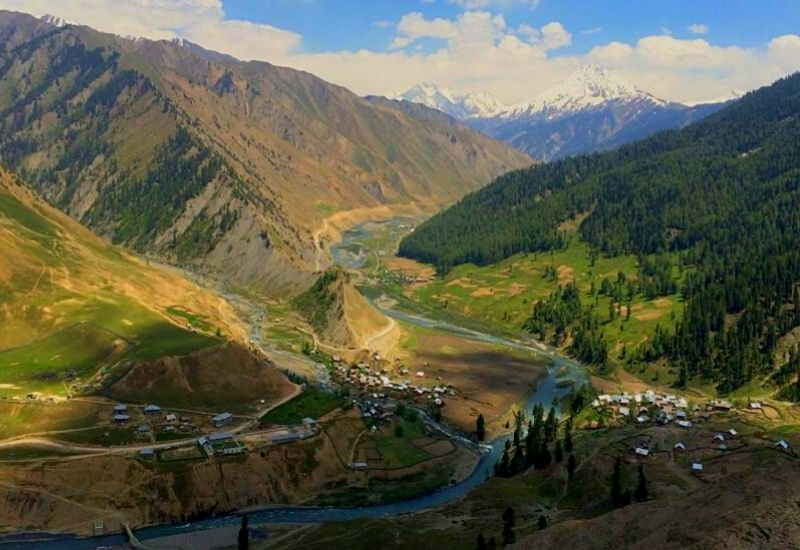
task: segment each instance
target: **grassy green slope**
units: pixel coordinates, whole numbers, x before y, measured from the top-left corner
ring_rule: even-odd
[[[65,381],[78,377],[86,381],[103,365],[110,366],[126,358],[153,359],[168,355],[183,355],[218,343],[210,329],[206,335],[190,331],[171,322],[167,310],[179,306],[181,310],[205,316],[210,326],[221,326],[228,334],[231,329],[219,317],[226,310],[216,298],[175,275],[144,264],[99,239],[75,222],[39,201],[9,173],[0,168],[0,251],[5,261],[0,264],[0,324],[0,394],[16,395],[25,390],[65,393]]]

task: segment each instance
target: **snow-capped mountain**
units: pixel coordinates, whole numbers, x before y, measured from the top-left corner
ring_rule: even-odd
[[[739,90],[732,90],[727,93],[714,99],[708,100],[698,101],[686,103],[686,105],[694,107],[699,105],[712,104],[725,103],[737,100],[744,96],[746,93]]]
[[[440,87],[426,83],[415,86],[391,98],[398,100],[404,100],[424,105],[431,108],[436,109],[460,120],[465,120],[469,118],[486,118],[496,116],[507,107],[486,91],[472,92],[461,95],[445,87]]]
[[[642,102],[656,106],[664,106],[668,103],[638,89],[632,83],[602,67],[594,65],[585,65],[576,70],[570,77],[530,99],[512,106],[498,115],[505,119],[513,119],[522,117],[555,119],[581,112],[606,106],[610,103],[627,103]]]
[[[523,102],[507,107],[487,93],[458,95],[447,89],[428,84],[416,86],[404,93],[399,98],[440,110],[490,136],[506,142],[540,160],[550,160],[572,155],[610,149],[666,129],[678,128],[699,120],[724,106],[735,96],[691,106],[659,99],[618,75],[600,66],[587,65],[579,68],[565,80]]]
[[[52,25],[56,27],[63,27],[71,23],[63,19],[53,15],[45,14],[40,17],[40,20],[48,24]]]

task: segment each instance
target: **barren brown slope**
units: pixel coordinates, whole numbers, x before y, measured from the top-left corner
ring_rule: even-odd
[[[313,231],[330,214],[353,209],[417,207],[431,211],[454,201],[503,172],[532,162],[528,157],[456,123],[416,118],[389,106],[376,105],[307,73],[259,62],[242,63],[183,43],[127,40],[83,27],[52,27],[22,15],[1,12],[0,38],[7,37],[0,55],[0,156],[15,169],[22,170],[46,198],[106,237],[174,262],[221,273],[236,284],[276,288],[284,282],[306,286],[312,277],[299,275],[320,266]]]

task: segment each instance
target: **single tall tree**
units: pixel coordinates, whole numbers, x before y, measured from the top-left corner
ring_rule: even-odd
[[[516,536],[514,531],[515,523],[514,510],[509,506],[503,513],[502,518],[504,523],[502,532],[503,542],[502,540],[503,546],[507,546],[516,542]]]
[[[620,481],[621,483],[621,461],[618,456],[615,460],[612,478],[611,494],[610,494],[612,505],[615,507],[619,507],[622,503],[621,497],[622,497]]]
[[[638,471],[638,483],[634,493],[634,497],[635,501],[639,502],[643,502],[647,501],[648,493],[645,476],[643,470],[643,465],[640,463]]]
[[[568,477],[568,481],[571,481],[573,479],[575,471],[576,463],[574,456],[574,455],[570,454],[568,459],[567,468]]]
[[[248,515],[243,515],[241,525],[238,535],[238,550],[248,550],[249,546],[249,538],[248,519]]]
[[[485,420],[482,414],[479,414],[476,421],[476,436],[479,441],[484,441],[485,437]]]
[[[540,515],[538,519],[537,524],[539,530],[543,530],[547,528],[548,524],[546,516],[542,515]]]
[[[487,545],[486,540],[483,534],[484,533],[480,533],[477,538],[477,542],[476,547],[477,550],[487,550]]]

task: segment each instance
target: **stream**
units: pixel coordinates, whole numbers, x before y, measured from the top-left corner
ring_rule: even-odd
[[[489,478],[504,449],[505,442],[511,436],[503,436],[484,446],[485,451],[471,475],[460,482],[408,500],[389,504],[346,508],[272,506],[248,512],[251,525],[266,523],[320,523],[395,516],[414,513],[444,505],[464,496]],[[513,339],[492,335],[445,322],[383,306],[381,299],[371,301],[382,313],[399,321],[424,328],[440,330],[474,341],[502,346],[539,357],[548,362],[547,373],[524,403],[523,410],[530,411],[537,403],[548,409],[554,399],[565,397],[575,385],[583,384],[588,379],[582,368],[575,362],[558,354],[552,349],[530,338]],[[0,536],[0,549],[31,548],[78,550],[125,544],[128,538],[122,534],[88,538],[81,538],[69,535],[27,533],[15,535]],[[197,520],[188,524],[155,525],[135,530],[134,534],[141,541],[196,531],[241,525],[240,515],[230,515]],[[369,234],[362,225],[343,234],[343,241],[331,247],[331,256],[345,264],[359,263],[363,253],[355,254],[359,259],[354,262],[341,260],[354,258],[350,252],[341,252],[346,248],[353,250],[353,241]]]

